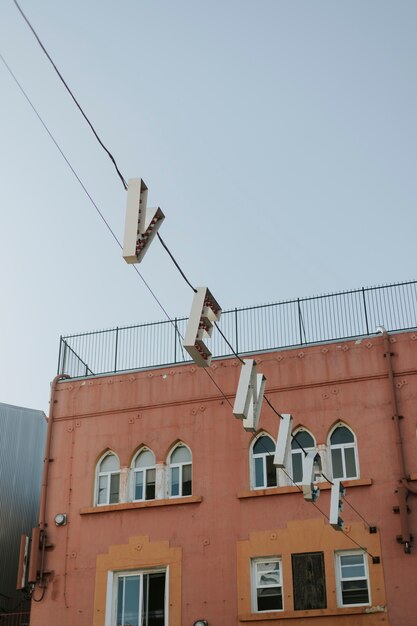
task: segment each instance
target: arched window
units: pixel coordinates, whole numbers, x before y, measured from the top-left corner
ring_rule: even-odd
[[[170,497],[180,497],[192,495],[192,456],[190,450],[184,444],[180,443],[174,448],[169,457],[170,476],[169,487],[169,493]]]
[[[105,455],[99,462],[97,466],[96,487],[96,496],[95,500],[97,505],[103,505],[117,503],[119,502],[120,468],[120,464],[118,458],[114,453],[109,451]]]
[[[133,464],[133,500],[137,501],[144,500],[150,500],[155,499],[155,478],[156,474],[155,465],[155,457],[152,451],[147,448],[142,448],[135,457]]]
[[[304,451],[308,452],[316,449],[316,443],[312,435],[307,431],[303,429],[300,429],[293,433],[293,437],[291,443],[291,462],[292,478],[293,482],[297,484],[302,482],[303,478],[303,464],[305,456]]]
[[[277,486],[277,474],[276,469],[273,463],[275,451],[275,444],[270,435],[262,434],[256,438],[256,439],[252,446],[251,453],[251,480],[253,488],[259,489]]]
[[[358,466],[357,448],[355,436],[353,432],[343,424],[339,424],[332,432],[330,436],[330,451],[332,472],[333,478],[347,479],[351,478],[355,478],[359,477]]]

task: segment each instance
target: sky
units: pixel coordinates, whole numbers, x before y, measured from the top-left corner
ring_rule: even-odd
[[[167,217],[159,231],[193,285],[208,286],[223,309],[416,279],[417,119],[417,3],[413,0],[314,0],[122,0],[113,3],[108,0],[21,0],[20,5],[126,178],[143,177],[149,189],[148,205],[161,207]],[[129,264],[79,184],[0,59],[0,265],[1,287],[0,328],[0,401],[48,411],[50,382],[56,373],[60,335],[166,319],[164,313]],[[119,240],[123,238],[126,193],[107,155],[102,150],[11,0],[2,0],[0,7],[0,52]],[[138,268],[171,317],[188,315],[193,295],[156,238]]]

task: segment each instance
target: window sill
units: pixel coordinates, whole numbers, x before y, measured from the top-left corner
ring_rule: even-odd
[[[264,496],[268,496],[297,493],[300,493],[301,486],[284,486],[280,487],[276,487],[239,492],[236,496],[240,499]],[[369,478],[359,478],[361,479],[345,480],[342,481],[343,485],[347,488],[373,485],[373,480]],[[319,482],[320,490],[327,490],[331,488],[330,482]]]
[[[142,509],[165,506],[175,505],[192,504],[199,503],[203,500],[202,496],[183,496],[185,497],[143,501],[133,502],[129,502],[107,505],[102,505],[91,507],[85,507],[79,510],[81,515],[94,514],[126,510],[137,509]]]
[[[295,619],[306,618],[351,615],[381,613],[386,611],[386,607],[380,605],[378,606],[354,607],[348,607],[333,609],[300,610],[294,611],[284,611],[257,613],[241,614],[238,617],[240,622],[246,622],[267,621],[287,619]]]

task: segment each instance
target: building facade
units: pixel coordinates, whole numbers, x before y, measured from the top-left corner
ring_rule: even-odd
[[[265,375],[268,403],[264,401],[257,433],[247,433],[232,412],[241,365],[236,357],[215,360],[207,371],[194,363],[59,381],[54,390],[49,470],[45,498],[45,545],[43,563],[34,592],[39,601],[32,607],[31,626],[55,624],[85,626],[193,626],[198,620],[211,626],[231,626],[254,623],[260,626],[290,625],[340,626],[413,626],[416,620],[415,573],[417,569],[417,548],[411,536],[417,534],[415,495],[417,480],[417,332],[409,331],[255,354],[258,371]],[[300,488],[306,451],[314,449],[321,457],[320,497],[314,502],[306,502]],[[284,469],[276,469],[272,461],[281,418],[276,413],[292,413],[294,436]],[[346,488],[343,512],[344,530],[336,530],[329,525],[331,483],[338,478]]]
[[[16,591],[16,583],[18,571],[20,538],[22,533],[28,534],[32,527],[37,523],[46,428],[46,415],[41,411],[0,403],[0,624],[2,613],[7,613],[22,608],[22,594]]]

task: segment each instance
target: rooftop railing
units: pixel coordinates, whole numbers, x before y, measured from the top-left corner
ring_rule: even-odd
[[[384,326],[388,332],[417,328],[417,280],[389,285],[359,289],[256,306],[232,309],[222,312],[219,327],[237,354],[242,355],[315,343],[341,340],[374,334],[378,326]],[[71,377],[82,377],[184,363],[191,360],[182,346],[187,321],[186,317],[163,321],[116,328],[60,337],[58,373],[67,374]],[[214,329],[212,338],[206,342],[214,357],[230,357],[234,353],[219,332]]]

